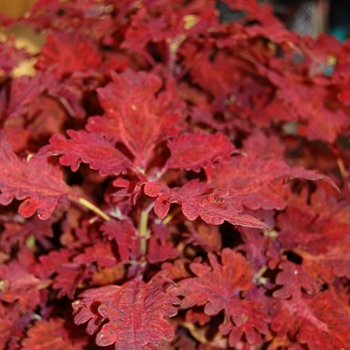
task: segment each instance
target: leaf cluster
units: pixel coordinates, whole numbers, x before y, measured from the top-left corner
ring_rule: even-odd
[[[27,17],[16,20],[0,17],[4,29],[18,24],[34,28],[46,41],[36,53],[17,48],[15,38],[7,38],[0,47],[0,349],[47,350],[131,349],[205,350],[228,349],[302,349],[319,350],[350,349],[350,146],[348,141],[350,124],[350,40],[343,44],[323,34],[315,40],[288,31],[268,6],[252,0],[220,0],[234,16],[234,21],[224,21],[214,0],[99,0],[38,0]]]

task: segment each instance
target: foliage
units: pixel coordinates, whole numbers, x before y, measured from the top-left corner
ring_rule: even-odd
[[[0,45],[0,102],[1,120],[0,143],[0,349],[7,349],[138,349],[230,349],[350,349],[350,183],[349,178],[350,156],[348,139],[350,123],[350,41],[342,44],[323,34],[316,40],[289,32],[273,14],[269,6],[250,1],[222,0],[235,14],[233,22],[223,20],[214,0],[100,0],[38,0],[29,15],[16,21],[45,33],[46,41],[37,55],[16,48],[11,37]],[[16,73],[18,66],[35,61],[35,75],[30,77]],[[11,27],[15,21],[2,17],[3,26]]]

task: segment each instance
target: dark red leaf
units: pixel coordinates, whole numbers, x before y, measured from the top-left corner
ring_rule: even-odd
[[[41,70],[47,70],[48,68],[55,73],[59,80],[65,76],[79,73],[87,76],[95,74],[96,71],[98,71],[102,64],[102,60],[101,55],[93,41],[82,35],[79,31],[67,33],[61,32],[52,32],[47,34],[46,43],[42,49],[36,67]]]
[[[0,189],[2,192],[0,196],[0,204],[7,205],[15,198],[19,200],[24,200],[19,208],[19,213],[25,217],[29,217],[37,211],[40,219],[48,219],[59,202],[63,202],[67,205],[67,194],[71,192],[70,188],[62,179],[62,173],[55,167],[48,163],[47,159],[33,157],[27,160],[22,160],[18,158],[4,138],[4,134],[0,136]]]
[[[221,251],[222,245],[222,239],[221,235],[217,226],[208,225],[200,224],[196,227],[191,226],[193,225],[188,225],[188,229],[190,233],[184,235],[187,237],[186,242],[201,246],[205,251],[213,253]]]
[[[227,191],[227,201],[233,204],[237,211],[241,211],[243,206],[253,210],[264,209],[274,209],[281,210],[285,208],[286,204],[284,193],[287,187],[285,184],[287,180],[298,179],[303,179],[315,181],[320,180],[326,181],[336,187],[332,181],[326,176],[315,171],[307,170],[300,167],[291,167],[283,161],[275,160],[251,159],[241,156],[233,157],[231,163],[219,164],[214,168],[208,167],[206,170],[208,178],[208,183],[215,188],[219,188]]]
[[[191,274],[188,266],[190,262],[189,260],[181,258],[179,258],[174,261],[174,263],[166,262],[162,264],[162,270],[167,271],[167,272],[169,276],[172,280],[177,281],[181,279],[191,277]]]
[[[135,165],[143,167],[147,164],[151,157],[154,149],[157,143],[169,137],[177,134],[179,130],[179,123],[182,118],[179,107],[173,105],[171,99],[174,97],[167,93],[160,93],[156,99],[155,95],[161,87],[162,83],[161,79],[155,75],[143,72],[135,73],[131,71],[127,71],[120,75],[112,73],[113,82],[104,87],[97,90],[100,102],[108,116],[90,118],[87,127],[89,131],[116,138],[124,144],[135,157]]]
[[[79,295],[82,300],[78,299],[79,300],[74,301],[72,305],[74,310],[74,323],[78,325],[88,322],[86,328],[86,332],[91,335],[95,333],[98,330],[105,319],[103,316],[98,313],[98,307],[103,303],[113,303],[114,296],[118,291],[121,287],[114,285],[109,285],[98,288],[89,289]]]
[[[334,281],[334,277],[345,277],[350,278],[350,245],[343,245],[338,247],[333,248],[329,247],[327,253],[314,255],[299,249],[294,250],[303,260],[303,270],[310,275],[315,277],[319,277],[326,282],[331,283]]]
[[[67,322],[61,318],[51,318],[48,320],[40,320],[36,322],[34,326],[29,329],[28,333],[28,337],[24,339],[22,343],[23,349],[28,350],[60,350],[64,349],[69,350],[82,350],[85,348],[87,339],[78,341],[74,341],[71,336],[71,330],[65,323]]]
[[[346,348],[350,341],[349,337],[348,326],[350,320],[348,311],[338,301],[331,291],[327,291],[310,296],[305,295],[294,298],[291,300],[285,300],[277,304],[272,311],[273,318],[271,324],[272,329],[276,332],[277,336],[281,338],[290,333],[293,340],[305,345],[311,350],[323,349],[329,350]]]
[[[226,320],[232,320],[220,326],[220,330],[223,334],[227,334],[231,332],[230,339],[230,345],[233,346],[239,341],[244,332],[250,344],[258,344],[261,340],[261,336],[254,328],[264,334],[268,332],[266,323],[268,320],[266,306],[261,302],[242,300],[239,296],[242,291],[248,291],[253,288],[253,272],[251,266],[241,254],[226,248],[224,248],[221,255],[222,265],[220,265],[214,255],[209,254],[209,258],[211,267],[196,263],[191,263],[190,268],[198,277],[184,279],[179,282],[177,287],[172,287],[171,292],[173,295],[186,297],[181,301],[181,308],[189,308],[195,305],[205,305],[204,311],[207,315],[212,316],[217,314],[224,309]],[[237,332],[237,336],[233,336]]]
[[[347,115],[338,107],[330,108],[332,102],[329,98],[329,91],[324,87],[302,83],[298,77],[284,73],[280,78],[273,81],[279,88],[276,95],[276,103],[279,109],[287,108],[292,112],[288,120],[300,121],[297,125],[297,133],[311,140],[321,140],[329,143],[333,143],[338,135],[344,132],[349,128],[349,121]],[[334,95],[334,101],[337,99]]]
[[[165,293],[164,288],[170,281],[164,278],[162,274],[158,274],[147,284],[142,281],[132,280],[120,287],[114,286],[115,290],[113,291],[112,286],[84,292],[83,296],[89,305],[93,302],[100,302],[100,292],[106,291],[107,295],[97,309],[98,314],[110,321],[104,324],[96,336],[96,343],[100,346],[107,346],[115,343],[115,348],[132,349],[150,349],[150,345],[162,345],[162,338],[170,342],[174,337],[174,331],[171,325],[163,319],[166,317],[171,317],[177,315],[177,309],[172,305],[180,303],[179,299],[170,295]],[[81,323],[86,322],[89,318],[94,317],[91,312],[91,316],[87,315],[82,318],[75,319],[75,322]]]
[[[34,78],[30,78],[26,76],[22,76],[15,80],[11,82],[11,89],[9,103],[6,110],[7,118],[16,118],[20,117],[26,113],[29,105],[37,96],[41,94],[46,87],[44,78],[42,74],[37,74]]]
[[[112,267],[117,264],[117,260],[113,253],[112,249],[112,245],[109,241],[104,243],[96,243],[91,247],[87,247],[83,253],[76,256],[72,261],[82,264],[90,264],[96,261],[97,265],[101,267]]]
[[[41,299],[39,290],[45,288],[52,283],[50,280],[40,280],[30,273],[27,270],[22,264],[14,260],[7,264],[0,265],[0,299],[8,303],[11,303],[18,300],[21,312],[29,311],[33,311],[40,305]]]
[[[261,130],[257,130],[251,134],[248,138],[243,141],[243,152],[247,153],[250,158],[271,159],[275,159],[283,160],[286,147],[279,138],[275,134],[269,137],[262,132]]]
[[[99,172],[102,176],[111,175],[118,175],[125,172],[127,168],[131,168],[133,163],[121,152],[115,148],[115,145],[107,140],[101,135],[87,132],[83,130],[78,131],[72,130],[68,130],[67,133],[71,138],[67,140],[64,136],[56,134],[50,139],[50,144],[42,148],[40,153],[44,155],[62,155],[60,159],[60,163],[66,166],[70,166],[73,171],[77,170],[81,162],[87,163],[92,169],[99,170]]]
[[[169,259],[173,259],[179,255],[179,250],[174,247],[170,242],[165,242],[164,244],[160,243],[159,243],[157,239],[153,237],[151,237],[148,241],[148,254],[147,258],[150,263],[152,263],[163,262]]]
[[[92,282],[94,286],[103,286],[109,284],[117,283],[124,279],[125,277],[126,272],[126,268],[125,263],[121,262],[117,264],[110,268],[99,268],[97,271],[93,272],[92,278]]]
[[[201,132],[198,132],[194,134],[185,134],[177,137],[168,142],[168,146],[171,152],[171,156],[167,162],[167,168],[182,168],[188,170],[192,170],[196,172],[199,172],[201,168],[206,168],[209,164],[212,165],[217,162],[224,162],[230,160],[230,156],[233,152],[235,148],[228,138],[223,134],[219,133],[212,135],[205,134]]]
[[[321,286],[320,282],[315,279],[309,275],[303,272],[301,267],[288,261],[284,261],[278,266],[282,271],[277,274],[276,280],[276,284],[284,286],[281,288],[274,292],[273,295],[276,298],[281,298],[286,299],[292,297],[292,296],[296,298],[300,296],[303,290],[309,294],[313,294],[319,290]]]
[[[230,317],[225,324],[220,325],[219,330],[224,335],[229,334],[229,344],[233,347],[241,340],[243,333],[249,344],[261,344],[263,340],[262,335],[267,335],[269,332],[268,324],[270,321],[269,313],[272,305],[271,300],[264,295],[264,290],[254,290],[253,293],[248,293],[243,301],[235,297],[232,300],[230,304]]]
[[[69,260],[72,256],[72,252],[65,248],[63,248],[57,251],[50,251],[50,253],[46,255],[41,255],[39,258],[40,263],[37,264],[31,267],[32,273],[38,276],[43,279],[49,277],[58,271],[59,266],[69,262]]]
[[[140,238],[136,234],[135,229],[131,223],[127,220],[119,221],[112,219],[101,225],[101,230],[103,235],[107,236],[109,240],[115,240],[118,245],[118,250],[122,261],[129,261],[130,257],[135,259],[139,253],[140,245]]]
[[[190,268],[197,277],[189,278],[184,279],[178,283],[178,286],[171,289],[173,295],[186,297],[181,301],[181,308],[189,308],[195,305],[205,305],[204,311],[208,315],[216,315],[223,309],[226,315],[230,316],[230,300],[241,291],[247,291],[253,287],[252,281],[253,277],[253,272],[249,264],[242,255],[227,248],[224,248],[221,256],[222,264],[221,266],[213,254],[209,253],[208,257],[210,261],[211,267],[196,263],[190,264]]]
[[[21,224],[8,222],[4,224],[4,229],[1,234],[0,239],[0,246],[4,252],[9,252],[13,249],[21,248],[25,246],[27,239],[34,238],[44,246],[51,247],[51,245],[47,238],[53,237],[52,225],[56,220],[52,217],[46,221],[40,220],[36,215]]]
[[[326,193],[321,188],[312,194],[311,199],[309,199],[304,195],[297,196],[293,195],[289,197],[289,204],[287,209],[277,217],[277,224],[279,228],[278,240],[284,249],[288,250],[292,250],[303,259],[303,271],[314,277],[319,278],[326,282],[331,283],[336,276],[341,277],[350,275],[349,264],[349,234],[350,230],[349,211],[349,204],[345,201],[338,202],[333,196],[326,197]]]
[[[221,225],[225,220],[229,222],[233,225],[240,225],[249,227],[264,228],[268,228],[265,224],[259,220],[251,216],[239,213],[242,209],[238,210],[230,202],[226,202],[228,191],[216,191],[211,189],[207,183],[192,180],[181,188],[170,189],[165,186],[161,186],[156,190],[158,185],[151,183],[146,183],[144,189],[145,193],[153,198],[158,191],[159,193],[156,200],[154,210],[158,217],[164,219],[168,213],[171,203],[177,203],[182,205],[182,211],[185,217],[192,221],[200,217],[207,223],[213,225]]]
[[[64,296],[67,295],[68,298],[72,299],[77,288],[79,284],[83,281],[86,270],[80,264],[76,263],[63,263],[58,266],[57,275],[54,280],[53,288],[59,290],[57,295],[58,299]]]

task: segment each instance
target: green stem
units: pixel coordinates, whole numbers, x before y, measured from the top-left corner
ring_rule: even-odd
[[[147,252],[147,240],[146,242],[147,237],[148,229],[147,231],[148,224],[148,220],[149,212],[153,209],[154,205],[153,201],[148,207],[141,212],[140,220],[139,225],[139,232],[140,242],[140,248],[143,256],[145,256]]]
[[[263,266],[257,273],[254,277],[255,282],[257,282],[259,284],[264,284],[264,281],[262,279],[263,274],[268,270],[268,267],[267,266]]]
[[[69,196],[69,197],[71,200],[80,204],[92,211],[96,214],[103,218],[104,220],[109,221],[110,219],[110,217],[105,213],[93,204],[87,200],[81,197]]]
[[[180,205],[178,208],[177,208],[163,220],[163,224],[166,225],[180,212],[181,212],[182,208]]]

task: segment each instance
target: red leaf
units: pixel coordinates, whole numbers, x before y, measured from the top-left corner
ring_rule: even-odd
[[[303,272],[301,267],[288,261],[284,261],[278,266],[282,271],[278,273],[276,279],[276,283],[283,286],[282,288],[274,292],[273,295],[276,298],[281,298],[286,299],[292,296],[296,298],[300,296],[303,290],[309,294],[313,294],[319,290],[321,283],[309,275]]]
[[[6,111],[8,119],[12,118],[16,118],[20,117],[26,113],[28,105],[39,95],[40,95],[45,88],[44,82],[45,84],[44,78],[42,74],[37,74],[34,78],[29,78],[26,76],[22,76],[15,80],[11,82],[11,92],[8,106]]]
[[[168,146],[171,152],[171,156],[167,162],[167,168],[182,168],[199,172],[201,168],[206,168],[209,164],[212,165],[217,162],[224,162],[230,160],[230,156],[235,148],[228,138],[223,133],[217,133],[213,135],[205,134],[201,132],[198,132],[194,134],[186,134],[179,136],[168,142]]]
[[[320,188],[308,198],[306,194],[297,196],[293,195],[289,197],[289,201],[287,209],[277,217],[277,225],[279,229],[278,241],[283,249],[288,250],[292,250],[303,259],[303,271],[317,278],[321,278],[324,282],[331,283],[335,277],[350,277],[349,254],[350,249],[349,242],[350,225],[349,214],[349,205],[347,201],[339,201],[335,197],[326,195],[323,189]]]
[[[91,247],[87,247],[83,253],[76,256],[72,261],[82,264],[90,264],[96,261],[99,267],[112,267],[117,264],[117,260],[112,251],[112,246],[110,242],[105,243],[99,243],[95,244]]]
[[[55,31],[47,34],[46,43],[42,49],[36,67],[42,70],[49,70],[55,72],[58,80],[67,75],[82,73],[86,76],[92,75],[101,68],[102,62],[101,55],[93,41],[83,35],[77,31],[69,33],[65,32],[59,32]]]
[[[267,225],[251,216],[239,213],[242,209],[238,210],[230,202],[226,202],[227,191],[216,191],[211,189],[207,183],[192,180],[181,188],[170,189],[164,185],[160,187],[161,191],[156,200],[154,210],[158,217],[164,219],[168,212],[171,203],[177,203],[182,205],[182,210],[185,217],[192,221],[196,219],[200,216],[206,223],[214,225],[221,225],[225,220],[229,222],[233,225],[239,225],[266,229]],[[144,189],[145,193],[150,196],[155,196],[153,195],[159,191],[155,191],[155,186],[159,186],[152,183],[146,183]]]
[[[250,344],[258,344],[261,340],[261,336],[256,330],[264,334],[268,333],[268,328],[266,322],[268,321],[266,305],[259,301],[264,297],[260,295],[256,298],[258,301],[240,298],[241,291],[248,291],[253,288],[253,272],[251,267],[242,255],[227,248],[224,248],[221,255],[222,265],[220,265],[214,255],[210,254],[208,256],[210,261],[211,267],[196,263],[191,263],[190,268],[198,277],[184,279],[179,282],[177,287],[171,288],[169,292],[174,295],[186,297],[181,301],[181,308],[189,308],[195,305],[205,305],[204,312],[210,316],[216,315],[223,309],[225,313],[225,322],[220,327],[220,331],[224,334],[230,333],[230,345],[233,346],[239,341],[244,332]]]
[[[30,131],[22,126],[16,125],[19,123],[19,119],[15,120],[12,120],[13,124],[9,121],[5,126],[4,128],[6,135],[6,139],[9,144],[11,144],[12,149],[16,153],[24,151],[26,149],[28,149],[28,145],[29,141],[32,136]]]
[[[198,323],[202,326],[210,322],[211,319],[212,318],[203,312],[194,308],[190,309],[186,312],[186,322],[188,322],[192,324]]]
[[[174,247],[170,242],[166,242],[163,244],[159,243],[157,239],[153,237],[151,237],[148,241],[148,251],[147,260],[152,264],[159,262],[163,262],[169,259],[173,259],[180,254],[179,250]]]
[[[80,264],[76,263],[64,263],[58,266],[57,275],[54,280],[53,287],[55,289],[60,289],[56,297],[60,298],[66,295],[71,299],[73,298],[75,292],[78,285],[82,282],[84,278],[84,274],[86,271],[82,268]]]
[[[2,192],[0,196],[0,204],[7,205],[15,198],[19,200],[26,200],[19,206],[19,213],[25,217],[29,217],[37,211],[39,218],[44,220],[50,217],[58,202],[65,202],[67,205],[67,195],[70,191],[70,187],[63,182],[61,172],[44,158],[38,158],[32,157],[29,161],[19,159],[5,140],[3,134],[0,137],[0,189]]]
[[[164,292],[164,286],[171,281],[164,278],[162,273],[157,275],[147,284],[142,281],[132,280],[120,287],[114,286],[115,290],[111,286],[98,289],[85,291],[83,297],[90,305],[94,302],[100,302],[99,291],[106,291],[107,295],[103,297],[103,301],[97,309],[98,314],[110,321],[103,325],[101,329],[96,336],[96,344],[100,346],[107,346],[115,343],[115,348],[135,350],[144,349],[150,349],[150,345],[162,345],[162,339],[169,341],[173,340],[174,336],[174,331],[171,325],[163,319],[166,317],[171,317],[177,315],[177,309],[172,305],[180,302],[178,298],[169,295]],[[81,319],[75,319],[75,322],[82,323],[89,319],[88,314]]]
[[[92,279],[92,284],[95,286],[104,286],[110,284],[116,283],[124,279],[125,278],[126,270],[127,266],[125,266],[125,263],[121,262],[117,264],[110,268],[100,268],[96,271],[93,272]]]
[[[300,249],[296,249],[292,250],[297,254],[300,255],[303,261],[303,270],[308,274],[315,277],[320,277],[324,281],[328,283],[332,283],[334,281],[334,277],[346,277],[350,280],[350,244],[346,245],[341,245],[337,247],[328,247],[327,253],[321,254],[311,254]]]
[[[67,249],[63,248],[57,251],[50,251],[50,253],[46,255],[41,255],[39,258],[40,263],[37,264],[31,267],[32,274],[33,273],[41,278],[47,278],[56,273],[59,267],[64,264],[69,262],[69,260],[73,253]]]
[[[131,255],[131,259],[135,259],[139,253],[140,245],[140,240],[136,233],[135,229],[131,223],[127,220],[119,221],[112,219],[101,225],[101,230],[103,235],[107,236],[109,240],[115,240],[118,245],[118,249],[121,261],[129,261]]]
[[[72,331],[66,323],[65,319],[56,318],[52,318],[48,320],[41,320],[36,322],[35,325],[28,330],[28,337],[24,339],[22,343],[23,349],[28,350],[60,350],[64,349],[69,350],[83,350],[86,345],[86,340],[80,339],[79,338],[74,340],[71,335]],[[74,334],[75,336],[78,334]]]
[[[230,314],[231,314],[226,323],[219,326],[220,333],[224,335],[229,334],[229,344],[233,347],[241,340],[243,333],[249,344],[262,344],[262,334],[267,335],[269,332],[268,324],[270,321],[269,313],[272,305],[271,300],[264,295],[264,290],[254,289],[252,293],[248,292],[243,300],[240,300],[236,297],[232,298],[230,305]]]
[[[247,291],[253,287],[252,278],[253,280],[253,272],[251,267],[242,255],[227,248],[224,248],[221,255],[222,265],[219,264],[216,257],[210,253],[208,255],[210,261],[211,267],[196,263],[190,264],[190,268],[197,277],[184,279],[178,283],[178,287],[174,287],[170,290],[171,294],[178,296],[180,295],[185,297],[181,303],[181,308],[189,308],[195,305],[205,305],[204,312],[210,316],[218,314],[223,309],[228,318],[230,314],[230,302],[232,298],[239,294],[240,291]]]
[[[255,130],[249,137],[243,141],[243,152],[246,152],[250,158],[271,159],[275,159],[284,160],[284,153],[286,149],[286,145],[275,135],[270,136],[266,136],[261,130]]]
[[[78,296],[83,300],[77,300],[73,302],[72,306],[74,310],[74,323],[78,325],[88,322],[86,328],[86,332],[91,335],[95,333],[98,330],[105,319],[103,316],[98,313],[98,307],[103,303],[113,303],[114,296],[118,291],[121,287],[114,285],[108,285],[98,288],[92,288],[85,291]]]
[[[41,301],[40,293],[40,289],[47,287],[52,282],[49,280],[41,280],[29,273],[18,261],[12,261],[6,265],[0,265],[0,299],[8,303],[11,303],[18,299],[19,303],[19,307],[22,312],[27,311],[34,311]]]
[[[39,219],[36,215],[26,221],[22,224],[8,222],[4,224],[4,228],[0,236],[0,246],[4,252],[9,252],[14,249],[22,248],[25,244],[28,238],[33,237],[44,246],[49,247],[52,245],[48,242],[48,237],[53,237],[52,225],[55,221],[54,217],[44,221]]]
[[[174,261],[174,263],[166,262],[162,264],[162,270],[166,271],[171,279],[175,281],[185,278],[191,277],[191,275],[188,266],[190,262],[189,260],[181,258],[179,258]]]
[[[336,187],[332,181],[326,176],[315,171],[307,170],[300,167],[290,167],[285,162],[273,159],[269,160],[257,159],[251,159],[239,156],[233,158],[230,163],[223,164],[219,164],[214,168],[208,167],[206,170],[208,178],[208,182],[211,186],[227,191],[227,201],[233,203],[237,211],[241,211],[243,206],[253,210],[264,209],[274,209],[281,210],[285,208],[286,202],[284,198],[285,184],[286,180],[297,179],[297,178],[315,181],[320,180],[326,181]]]
[[[68,130],[67,133],[71,138],[67,140],[63,135],[55,134],[50,140],[50,145],[45,146],[40,150],[40,154],[51,156],[52,155],[63,155],[60,159],[60,164],[71,167],[74,172],[79,168],[80,162],[88,163],[92,169],[99,170],[100,176],[113,175],[118,175],[125,172],[127,168],[131,168],[133,163],[122,153],[114,147],[114,145],[99,134],[89,133],[83,130],[78,131],[72,130]]]
[[[289,120],[294,121],[299,121],[297,128],[298,134],[304,136],[310,140],[321,140],[329,143],[333,143],[339,134],[345,133],[349,126],[349,120],[347,114],[344,113],[340,107],[336,106],[332,108],[331,104],[336,101],[336,96],[332,97],[334,100],[329,97],[330,91],[325,87],[314,84],[305,83],[299,77],[284,72],[282,76],[278,76],[278,79],[273,79],[273,81],[278,87],[275,100],[272,104],[276,103],[278,109],[290,110]],[[271,118],[275,119],[274,111],[272,110]]]
[[[208,4],[199,7],[197,3],[191,3],[177,7],[175,3],[151,2],[146,4],[133,16],[131,25],[128,28],[125,35],[125,39],[121,47],[131,49],[142,54],[153,63],[154,62],[152,57],[145,48],[149,42],[157,43],[162,41],[168,46],[172,56],[175,56],[177,49],[186,38],[187,36],[205,33],[205,30],[209,24],[213,31],[215,26],[219,26],[216,19],[216,15],[212,6]]]
[[[216,253],[220,251],[222,247],[222,239],[221,235],[217,226],[207,225],[203,224],[199,224],[196,228],[191,225],[188,225],[188,229],[191,233],[183,235],[187,237],[186,242],[201,246],[206,252]]]
[[[155,95],[162,85],[161,79],[155,75],[143,72],[134,73],[131,71],[127,71],[120,75],[112,73],[113,82],[102,88],[97,89],[100,103],[107,113],[107,117],[98,117],[90,118],[87,127],[89,131],[98,133],[115,138],[121,141],[135,157],[135,165],[140,166],[144,168],[150,159],[157,143],[169,137],[178,133],[179,123],[182,118],[179,108],[173,104],[172,95],[165,93],[160,93],[156,99]]]
[[[331,291],[326,291],[311,296],[307,295],[300,296],[291,300],[285,300],[275,305],[274,309],[272,309],[272,317],[271,328],[276,332],[277,336],[281,338],[288,334],[297,342],[305,345],[311,350],[316,350],[320,349],[329,350],[346,348],[350,342],[349,329],[350,319],[348,311],[338,301]]]

